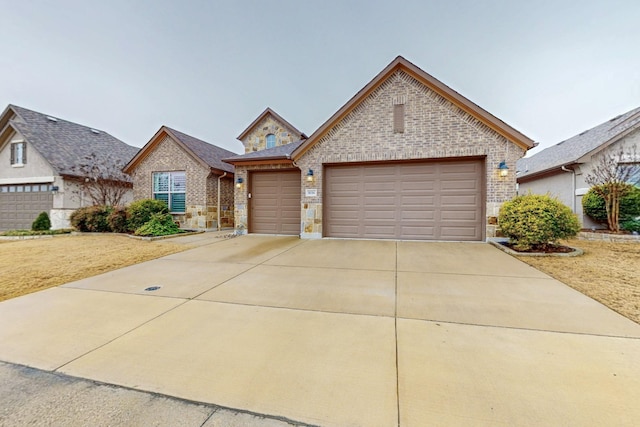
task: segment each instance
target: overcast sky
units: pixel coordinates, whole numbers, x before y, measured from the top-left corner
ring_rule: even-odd
[[[399,54],[545,147],[552,145],[640,105],[640,1],[572,1],[428,1],[328,1],[188,1],[84,0],[78,1],[0,0],[0,34],[3,46],[0,62],[0,104],[14,104],[106,131],[131,145],[142,147],[163,124],[239,153],[243,148],[235,138],[268,106],[308,135],[314,131]]]

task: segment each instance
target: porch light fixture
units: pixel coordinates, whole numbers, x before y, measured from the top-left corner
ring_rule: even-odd
[[[508,174],[509,167],[506,165],[506,161],[501,161],[498,166],[497,168],[501,177],[506,177]]]
[[[306,175],[306,180],[309,182],[313,182],[314,178],[314,173],[312,169],[309,169]]]
[[[243,179],[242,177],[238,177],[236,180],[236,188],[240,189],[242,187],[243,183]]]
[[[51,186],[51,191],[53,194],[57,194],[59,190],[59,187],[57,186]]]

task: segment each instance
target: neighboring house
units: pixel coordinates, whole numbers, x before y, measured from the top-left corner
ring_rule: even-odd
[[[193,229],[219,229],[225,227],[233,227],[233,186],[234,168],[221,160],[237,154],[167,127],[163,126],[125,167],[124,171],[132,176],[135,200],[150,198],[162,200],[167,203],[174,218],[182,228]]]
[[[269,107],[263,112],[236,138],[242,142],[245,148],[245,153],[249,153],[262,150],[281,146],[307,138],[307,136],[301,132],[271,109]]]
[[[40,212],[48,212],[54,229],[70,227],[69,217],[73,210],[91,203],[82,190],[82,183],[86,177],[77,167],[91,157],[97,158],[103,164],[117,165],[117,171],[133,157],[138,149],[128,145],[105,132],[9,104],[0,117],[0,230],[19,229],[30,229],[32,223]],[[128,183],[128,178],[123,174],[120,178]],[[124,200],[130,200],[133,194],[129,194]]]
[[[342,107],[306,140],[226,159],[236,167],[235,213],[236,229],[240,232],[299,235],[303,238],[338,237],[434,240],[481,240],[494,235],[499,206],[516,194],[515,162],[534,144],[532,140],[465,98],[402,57],[398,57]],[[511,169],[503,177],[504,165]]]
[[[586,183],[585,178],[591,171],[595,160],[597,160],[600,154],[614,153],[622,147],[626,151],[635,145],[640,155],[640,108],[636,108],[575,136],[543,150],[530,157],[520,159],[517,163],[517,179],[520,194],[531,192],[535,194],[544,194],[548,193],[555,196],[574,211],[585,228],[602,227],[602,225],[595,223],[583,213],[582,204],[582,197],[588,190],[590,186]],[[640,165],[640,158],[634,159],[621,159],[621,165]]]

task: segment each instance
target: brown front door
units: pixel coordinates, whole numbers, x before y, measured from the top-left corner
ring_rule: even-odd
[[[324,225],[326,237],[343,237],[389,239],[440,240],[483,240],[483,160],[457,160],[410,163],[376,163],[346,166],[326,166]]]
[[[301,208],[301,176],[299,170],[289,171],[252,172],[250,176],[250,225],[249,232],[253,233],[299,235],[301,228],[300,216]]]

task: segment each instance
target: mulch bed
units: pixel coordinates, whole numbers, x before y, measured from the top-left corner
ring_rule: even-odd
[[[515,248],[514,245],[507,242],[500,243],[514,251],[521,253],[570,253],[575,251],[575,249],[567,246],[554,244],[534,245],[531,249],[527,250],[520,250]]]

